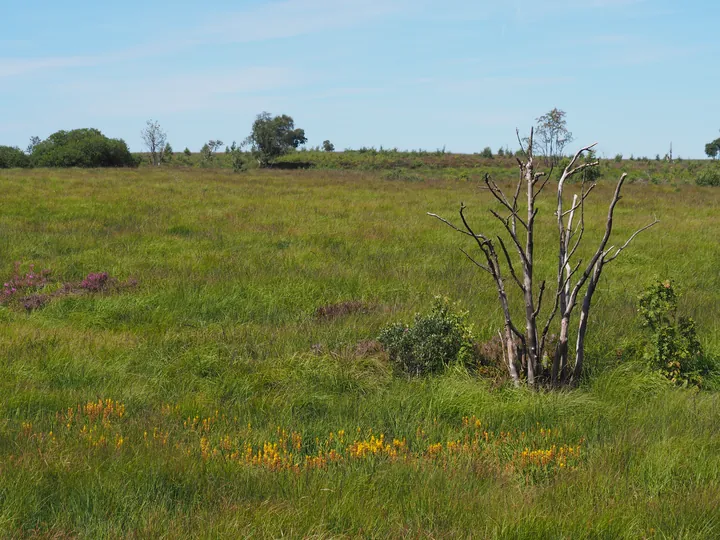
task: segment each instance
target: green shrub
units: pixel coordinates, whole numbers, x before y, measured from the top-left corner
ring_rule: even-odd
[[[130,153],[126,144],[122,139],[111,139],[103,135],[99,130],[90,128],[68,131],[61,130],[51,135],[45,140],[34,146],[31,158],[32,163],[41,167],[135,167],[139,165],[138,160]]]
[[[696,184],[700,186],[712,186],[716,187],[720,186],[720,167],[706,167],[700,171],[696,178]]]
[[[414,323],[409,326],[402,323],[394,323],[384,328],[378,338],[387,352],[390,359],[396,366],[408,373],[418,375],[437,372],[454,362],[466,364],[472,360],[474,353],[472,329],[467,322],[467,312],[456,312],[447,298],[436,297],[431,310],[428,314],[415,316]]]
[[[670,279],[663,282],[659,281],[648,287],[639,297],[639,311],[643,321],[643,325],[651,331],[651,338],[645,353],[645,358],[653,368],[658,370],[674,383],[700,385],[704,377],[714,369],[714,360],[704,352],[698,338],[695,323],[691,318],[677,315],[677,302],[678,296]]]
[[[4,146],[0,146],[0,169],[5,168],[25,168],[30,167],[31,163],[29,158],[23,151],[16,147]]]

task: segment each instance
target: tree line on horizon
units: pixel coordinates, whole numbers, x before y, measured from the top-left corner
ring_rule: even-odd
[[[138,167],[146,158],[151,165],[157,166],[171,162],[175,155],[166,133],[157,121],[148,120],[145,127],[141,132],[145,153],[131,153],[124,139],[107,138],[100,130],[93,128],[57,131],[43,140],[36,136],[32,138],[24,151],[16,146],[0,146],[0,168],[62,167]],[[241,171],[253,166],[263,168],[272,167],[279,158],[301,148],[307,141],[304,130],[295,126],[293,118],[285,114],[274,116],[266,112],[257,115],[251,129],[251,133],[238,144],[234,141],[225,148],[234,170]],[[564,157],[565,147],[573,141],[573,134],[567,129],[566,112],[554,107],[547,113],[536,119],[535,134],[539,152],[547,166],[556,167]],[[201,164],[212,165],[215,156],[225,143],[218,139],[210,139],[200,150]],[[494,153],[487,145],[482,151],[475,154],[482,158],[518,156],[519,150],[514,152],[508,148],[500,148]],[[720,156],[720,138],[705,144],[705,154],[714,161]],[[363,147],[357,150],[344,150],[366,153],[400,152],[396,149],[379,149]],[[335,147],[331,141],[325,140],[322,145],[310,150],[328,152],[335,152]],[[186,147],[181,158],[188,162],[192,152]],[[654,159],[673,161],[672,154],[666,154],[662,159],[658,153]],[[617,154],[614,159],[620,162],[623,158],[622,154]],[[647,162],[649,158],[636,158]],[[436,152],[446,153],[444,148]]]

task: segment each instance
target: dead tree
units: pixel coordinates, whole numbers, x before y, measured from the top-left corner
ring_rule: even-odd
[[[656,224],[656,220],[632,234],[620,247],[608,245],[612,231],[614,213],[626,175],[620,177],[610,203],[603,237],[593,255],[586,263],[574,259],[585,230],[584,212],[585,202],[595,185],[582,182],[579,196],[575,195],[569,208],[564,206],[564,188],[569,179],[586,169],[598,166],[598,161],[579,163],[579,158],[592,149],[595,144],[580,149],[560,175],[557,186],[557,201],[558,257],[554,299],[544,324],[538,324],[546,289],[545,279],[536,288],[535,277],[535,224],[538,211],[535,203],[553,175],[536,171],[533,153],[533,130],[523,151],[524,160],[517,159],[520,173],[514,192],[510,197],[486,174],[485,185],[503,209],[502,214],[492,209],[491,214],[504,226],[508,243],[499,235],[494,238],[475,232],[468,222],[464,213],[466,206],[461,203],[459,212],[462,226],[457,226],[436,214],[428,213],[462,234],[472,238],[482,254],[480,262],[465,250],[461,250],[472,263],[493,277],[504,316],[504,343],[507,354],[505,359],[511,377],[516,387],[524,379],[530,387],[549,384],[554,387],[577,384],[582,374],[585,338],[592,298],[605,265],[616,259],[638,234]],[[510,281],[518,289],[524,303],[524,329],[514,323],[506,285]],[[570,359],[569,344],[572,316],[581,292],[583,292],[577,331],[574,359]],[[551,362],[545,354],[550,330],[558,313],[560,318],[557,345]],[[511,251],[516,251],[516,257],[511,257]]]
[[[154,166],[158,166],[162,163],[167,146],[166,143],[166,134],[162,129],[157,121],[148,120],[145,127],[141,132],[141,136],[150,156],[151,161]]]

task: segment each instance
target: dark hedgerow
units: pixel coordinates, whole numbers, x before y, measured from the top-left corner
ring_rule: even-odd
[[[131,154],[125,142],[121,139],[111,139],[102,134],[99,130],[90,128],[67,131],[61,130],[51,135],[45,140],[34,146],[31,156],[31,161],[33,165],[41,167],[135,167],[139,166],[139,160]]]
[[[386,350],[390,359],[397,367],[410,374],[420,375],[440,371],[453,362],[467,364],[472,360],[474,353],[474,343],[471,326],[467,322],[467,312],[455,312],[451,303],[446,298],[436,297],[430,312],[424,315],[416,315],[413,325],[408,326],[402,323],[394,323],[384,328],[377,339]]]
[[[16,147],[6,146],[0,146],[0,169],[7,168],[27,168],[31,166],[30,159],[23,151]]]

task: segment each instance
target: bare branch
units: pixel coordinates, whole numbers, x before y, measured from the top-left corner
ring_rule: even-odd
[[[571,170],[569,170],[567,176],[568,178],[574,175],[584,169],[598,166],[599,165],[599,161],[592,161],[594,162],[585,163],[578,166]]]
[[[541,309],[543,297],[543,294],[545,290],[545,287],[546,283],[544,279],[541,283],[539,291],[538,302],[536,309],[533,314],[533,318],[536,318],[539,314]]]
[[[593,270],[600,257],[602,256],[612,231],[614,210],[616,205],[620,199],[620,192],[628,173],[623,173],[620,178],[617,185],[612,199],[610,204],[606,221],[606,230],[598,248],[588,264],[585,270],[573,289],[570,296],[567,309],[571,310],[574,306],[579,291]]]
[[[501,217],[498,213],[491,209],[490,211],[493,216],[497,218],[501,222],[508,232],[512,240],[516,247],[523,264],[523,268],[527,268],[528,259],[525,252],[520,243],[516,233],[512,229],[506,220]]]
[[[573,158],[571,160],[567,167],[565,169],[566,172],[571,169],[579,157],[584,153],[591,150],[594,147],[599,143],[596,142],[577,151]],[[563,175],[565,174],[564,172]]]
[[[485,252],[485,249],[482,243],[489,243],[489,241],[483,234],[476,235],[468,223],[464,215],[465,206],[462,202],[459,212],[462,221],[469,235],[475,239],[479,247]]]
[[[521,150],[526,157],[528,157],[528,152],[525,148],[519,135],[519,130],[520,129],[516,128],[516,136]],[[518,164],[519,162],[522,168],[523,164],[518,160]]]
[[[502,238],[498,235],[498,240],[505,256],[508,264],[511,275],[518,286],[524,293],[525,289],[523,285],[519,279],[516,273],[510,257]]]
[[[456,231],[462,234],[469,236],[473,236],[472,234],[468,232],[457,227],[447,220],[436,214],[428,212],[427,215],[428,215],[437,219],[441,221]]]
[[[486,174],[485,179],[488,188],[495,198],[506,208],[511,212],[511,216],[519,221],[525,229],[527,229],[527,225],[523,219],[518,214],[516,200],[512,206],[511,206],[505,195],[496,183],[491,180],[490,176]],[[512,232],[516,232],[514,228]]]
[[[563,212],[562,216],[564,217],[568,214],[572,213],[578,208],[582,206],[583,201],[587,198],[589,194],[596,185],[594,182],[588,189],[587,191],[583,192],[580,203],[578,203],[568,210]]]
[[[460,250],[470,261],[481,269],[487,272],[493,276],[493,272],[486,266],[478,262],[464,250],[461,247]]]
[[[612,262],[631,242],[637,235],[659,223],[659,220],[655,219],[653,222],[641,228],[631,235],[629,239],[619,248],[617,250],[612,256],[604,260],[605,264],[606,263]]]
[[[549,181],[552,175],[548,174],[544,181],[541,185],[540,187],[537,191],[535,197],[539,196],[541,192],[542,192]]]

